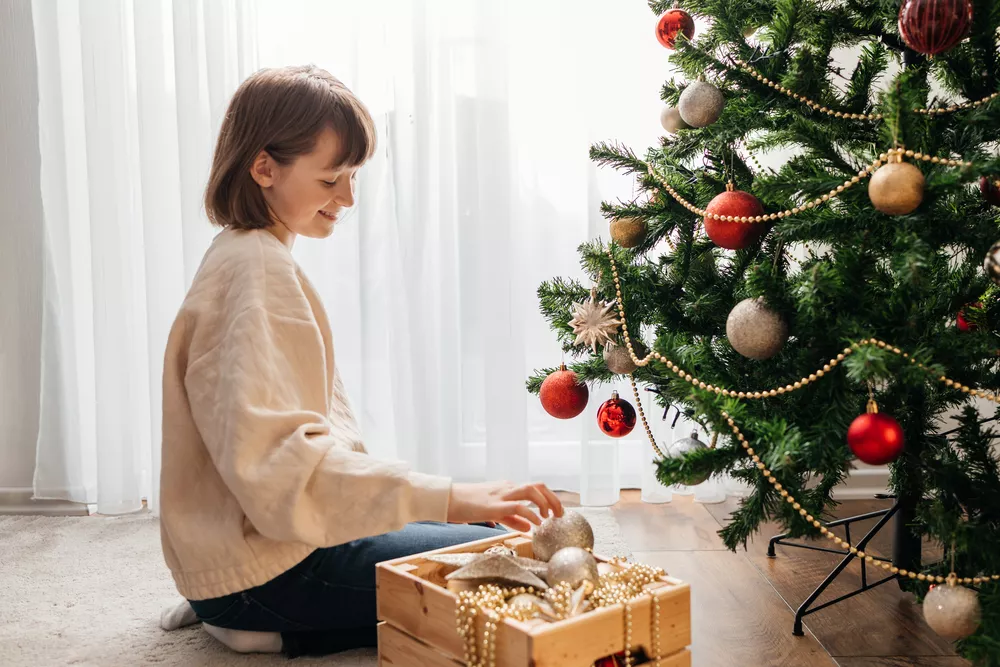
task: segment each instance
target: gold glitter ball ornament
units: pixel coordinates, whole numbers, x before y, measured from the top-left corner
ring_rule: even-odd
[[[914,165],[906,162],[891,162],[877,169],[870,178],[868,193],[874,207],[881,212],[891,215],[903,215],[913,212],[922,202],[925,179],[920,169]]]
[[[605,362],[609,370],[613,373],[620,375],[628,375],[635,371],[638,367],[633,360],[626,345],[622,344],[609,344],[605,346],[604,355]],[[633,351],[638,358],[642,359],[647,356],[648,351],[642,343],[633,339],[632,344]]]
[[[762,297],[745,299],[735,306],[728,316],[726,326],[726,334],[732,347],[741,355],[756,360],[766,360],[776,355],[788,339],[788,327],[782,316],[767,305]]]
[[[592,549],[594,545],[594,536],[592,528],[584,516],[576,511],[566,510],[561,518],[553,516],[546,519],[536,528],[532,537],[533,554],[535,558],[544,561],[549,561],[559,550],[573,546],[585,549]]]
[[[971,589],[951,583],[937,585],[928,592],[923,603],[923,614],[928,625],[940,636],[951,641],[956,641],[969,636],[975,632],[981,620],[981,610],[977,593]]]
[[[584,549],[577,547],[566,547],[555,553],[549,561],[547,579],[549,586],[556,586],[561,583],[566,583],[575,588],[586,581],[596,584],[599,578],[597,562],[593,555]]]
[[[642,218],[629,217],[620,219],[612,220],[610,224],[610,236],[617,244],[625,248],[633,248],[642,243],[646,236],[648,231],[648,223]]]

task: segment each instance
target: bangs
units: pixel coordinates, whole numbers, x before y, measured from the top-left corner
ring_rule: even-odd
[[[285,165],[314,150],[321,133],[328,127],[338,137],[340,146],[331,169],[358,168],[371,158],[376,150],[377,134],[372,117],[362,102],[340,81],[325,70],[311,65],[261,70],[247,78],[239,87],[231,100],[220,129],[204,201],[207,217],[215,225],[245,229],[264,229],[275,223],[261,189],[251,176],[250,169],[259,152],[266,151],[278,164]]]
[[[377,134],[374,122],[366,108],[352,95],[343,97],[338,90],[332,91],[336,98],[331,105],[327,118],[327,126],[337,134],[341,144],[340,150],[334,159],[330,169],[353,168],[360,167],[373,156],[377,145]]]

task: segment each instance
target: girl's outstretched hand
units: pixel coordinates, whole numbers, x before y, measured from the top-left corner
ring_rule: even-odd
[[[456,483],[452,485],[447,520],[451,523],[475,523],[493,521],[500,523],[514,530],[525,532],[529,531],[532,524],[539,525],[541,521],[540,515],[524,504],[526,500],[538,507],[541,517],[562,516],[564,510],[558,497],[544,484],[526,484],[517,486],[509,482],[489,482],[485,483]]]

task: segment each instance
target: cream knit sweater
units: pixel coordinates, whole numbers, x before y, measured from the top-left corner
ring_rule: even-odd
[[[299,563],[315,549],[400,529],[410,521],[446,521],[451,480],[409,471],[402,463],[378,460],[366,454],[336,368],[330,326],[317,294],[284,245],[269,232],[227,230],[218,235],[205,256],[170,333],[166,351],[163,382],[163,436],[161,482],[161,538],[165,558],[181,595],[194,600],[218,597],[261,585]]]

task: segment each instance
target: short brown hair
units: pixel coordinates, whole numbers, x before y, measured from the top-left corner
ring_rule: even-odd
[[[324,70],[311,65],[261,70],[247,78],[235,92],[221,126],[205,196],[205,208],[210,221],[219,226],[246,229],[259,229],[271,226],[273,219],[262,193],[250,172],[255,157],[264,149],[278,164],[288,164],[298,157],[312,151],[321,132],[328,127],[338,134],[342,144],[338,167],[357,167],[371,158],[376,146],[376,129],[368,110],[344,84]]]

